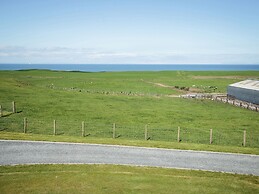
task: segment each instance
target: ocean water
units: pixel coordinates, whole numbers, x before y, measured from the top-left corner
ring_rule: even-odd
[[[109,71],[107,72],[116,71],[180,71],[178,70],[187,71],[259,71],[259,65],[221,65],[212,64],[204,65],[205,64],[199,65],[180,65],[175,64],[173,65],[167,64],[169,65],[160,64],[162,65],[156,64],[128,64],[130,65],[122,64],[66,64],[0,64],[0,70],[18,70],[39,69],[43,69],[63,71],[75,71],[92,72],[96,72]]]

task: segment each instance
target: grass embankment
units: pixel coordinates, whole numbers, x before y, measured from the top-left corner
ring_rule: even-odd
[[[182,143],[162,141],[147,141],[122,139],[102,138],[89,137],[87,138],[83,137],[67,136],[64,135],[60,136],[47,135],[35,134],[27,134],[11,132],[0,132],[1,139],[6,140],[18,140],[41,141],[59,142],[78,143],[82,143],[105,144],[112,145],[133,146],[144,147],[159,148],[174,149],[189,150],[202,151],[225,152],[234,153],[259,155],[259,149],[257,148],[246,147],[228,146],[214,145],[204,144],[186,143]]]
[[[163,72],[110,72],[92,73],[70,72],[40,71],[0,71],[0,103],[3,107],[5,112],[11,112],[11,102],[16,101],[18,113],[0,118],[0,130],[7,132],[23,132],[23,120],[25,116],[28,120],[28,133],[48,135],[53,134],[53,119],[57,120],[57,138],[66,139],[69,135],[73,140],[81,137],[81,122],[85,121],[87,139],[107,139],[112,137],[112,124],[116,123],[116,142],[128,142],[144,139],[144,126],[148,124],[148,131],[151,142],[144,142],[144,146],[153,143],[165,141],[165,144],[175,144],[177,139],[177,127],[181,126],[181,143],[176,145],[189,145],[189,149],[193,149],[193,144],[200,144],[201,149],[207,149],[209,140],[209,130],[213,128],[213,144],[224,146],[235,146],[242,151],[243,130],[247,130],[247,147],[259,148],[259,132],[258,113],[229,105],[207,100],[184,99],[167,97],[172,94],[182,94],[188,92],[178,88],[188,88],[195,91],[206,92],[214,92],[226,92],[227,85],[250,77],[259,77],[259,72],[185,72],[181,71]],[[172,87],[162,87],[154,83],[164,84]],[[6,133],[0,133],[0,137]],[[109,143],[115,141],[111,139]]]
[[[259,176],[240,175],[199,171],[193,171],[170,169],[143,167],[137,167],[110,165],[31,165],[27,166],[0,166],[0,187],[1,193],[259,193]]]

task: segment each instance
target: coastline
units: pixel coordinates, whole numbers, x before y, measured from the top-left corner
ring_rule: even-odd
[[[43,70],[69,71],[93,72],[111,72],[118,71],[116,72],[123,71],[259,71],[259,64],[247,65],[243,64],[229,64],[225,65],[219,64],[193,64],[189,65],[181,64],[0,64],[0,70],[30,70],[34,69]]]

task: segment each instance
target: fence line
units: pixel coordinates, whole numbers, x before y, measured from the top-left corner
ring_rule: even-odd
[[[0,117],[4,116],[3,115],[3,112],[2,105],[0,105]]]
[[[212,137],[213,131],[213,129],[210,129],[210,144],[212,144],[213,140],[213,135]]]
[[[17,110],[16,103],[15,101],[11,101],[13,102],[6,104],[8,103],[4,103],[4,105],[2,104],[0,104],[0,117],[3,117],[8,116],[12,114],[14,114],[18,112]]]
[[[113,123],[109,124],[95,123],[88,123],[84,121],[67,121],[51,120],[47,121],[31,120],[28,118],[24,118],[20,121],[14,120],[10,117],[0,118],[0,130],[17,132],[41,134],[52,135],[63,135],[89,137],[95,137],[121,139],[128,139],[149,140],[175,142],[180,142],[219,145],[231,145],[251,147],[259,147],[259,132],[255,132],[244,130],[233,130],[226,132],[224,130],[210,129],[188,129],[184,127],[168,126],[160,126],[156,127],[151,124],[146,125],[132,126],[122,125]]]
[[[28,132],[27,131],[27,124],[28,126],[27,122],[27,118],[24,118],[24,133]]]
[[[83,120],[82,123],[82,137],[85,137],[85,124]]]

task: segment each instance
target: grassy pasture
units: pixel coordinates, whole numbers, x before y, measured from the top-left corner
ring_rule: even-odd
[[[27,165],[23,166],[0,166],[0,189],[1,193],[259,193],[259,176],[240,175],[221,173],[217,173],[201,171],[193,171],[170,169],[143,167],[120,166],[114,165]]]
[[[0,102],[6,113],[11,112],[11,102],[16,100],[18,113],[0,118],[0,130],[8,132],[23,132],[23,117],[28,118],[28,133],[51,135],[53,131],[53,120],[57,119],[57,135],[80,137],[81,133],[81,122],[86,121],[86,134],[98,138],[112,138],[112,124],[116,123],[116,134],[119,139],[132,140],[144,140],[144,126],[148,124],[149,137],[153,140],[175,142],[177,138],[177,127],[181,126],[181,141],[187,143],[209,144],[209,129],[213,127],[214,145],[242,146],[243,130],[247,129],[247,146],[259,148],[259,113],[208,100],[201,100],[174,98],[167,96],[186,93],[186,91],[175,88],[185,87],[202,92],[212,92],[209,86],[216,86],[218,93],[226,92],[227,85],[247,78],[259,78],[259,72],[255,71],[241,72],[199,72],[177,71],[151,72],[101,72],[97,73],[67,72],[40,70],[28,70],[26,71],[0,71]],[[157,84],[162,84],[169,87],[162,87]]]

